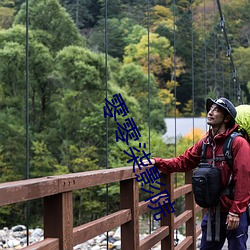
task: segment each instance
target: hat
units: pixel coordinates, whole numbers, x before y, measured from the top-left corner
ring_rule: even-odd
[[[208,98],[206,101],[206,105],[207,113],[208,113],[212,105],[215,104],[227,111],[232,117],[235,120],[237,113],[237,112],[233,104],[227,99],[223,97],[221,97],[221,98],[213,100],[214,99]]]

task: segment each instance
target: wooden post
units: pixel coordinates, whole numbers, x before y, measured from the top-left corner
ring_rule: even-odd
[[[139,190],[137,181],[134,179],[128,179],[130,180],[125,180],[120,182],[120,203],[121,209],[131,209],[131,212],[132,220],[126,223],[121,226],[121,249],[138,250],[139,250]]]
[[[44,238],[59,238],[59,242],[60,250],[73,250],[73,222],[72,199],[72,192],[64,192],[66,193],[55,194],[57,195],[49,196],[44,198]]]
[[[195,202],[193,194],[193,192],[192,192],[185,195],[185,210],[192,210],[192,216],[186,223],[186,236],[192,236],[193,238],[193,242],[189,248],[187,249],[190,250],[196,250],[196,219]],[[191,184],[192,172],[186,172],[185,175],[185,183],[187,184]]]
[[[165,218],[162,214],[161,219],[161,226],[169,226],[169,235],[161,241],[161,249],[164,250],[173,250],[174,248],[174,213],[169,213],[167,211],[165,207],[163,206],[164,211],[166,215],[166,217]],[[167,186],[161,186],[161,191],[167,190],[170,196],[169,199],[172,204],[174,201],[174,181],[173,174],[170,174],[166,175],[162,173],[161,174],[161,183],[165,184]],[[171,212],[171,209],[169,205],[168,206],[170,212]]]

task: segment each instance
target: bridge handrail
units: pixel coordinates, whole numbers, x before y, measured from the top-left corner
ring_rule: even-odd
[[[57,250],[55,249],[67,250],[72,249],[76,245],[86,241],[100,234],[121,226],[121,241],[122,249],[141,250],[146,250],[154,246],[157,242],[161,241],[161,250],[174,249],[174,230],[185,223],[186,225],[186,239],[175,249],[196,249],[196,238],[201,232],[200,227],[196,227],[196,213],[202,210],[195,203],[193,197],[191,183],[191,173],[186,173],[185,179],[187,184],[174,189],[173,174],[166,175],[161,173],[161,182],[166,185],[164,189],[167,189],[170,196],[170,202],[172,202],[180,196],[185,195],[185,212],[174,218],[174,213],[167,213],[166,209],[164,210],[166,215],[161,217],[161,227],[141,241],[139,239],[139,216],[151,210],[147,207],[153,203],[143,201],[139,202],[139,189],[132,166],[111,169],[99,170],[54,176],[22,180],[0,184],[0,206],[23,202],[39,198],[43,198],[44,202],[44,240],[22,249],[35,249],[39,250],[46,249]],[[120,182],[120,210],[96,220],[73,228],[73,214],[72,191],[110,183],[113,182]],[[160,204],[163,204],[164,199],[160,199]],[[136,168],[136,173],[139,174],[140,170]],[[147,168],[153,167],[149,165]]]

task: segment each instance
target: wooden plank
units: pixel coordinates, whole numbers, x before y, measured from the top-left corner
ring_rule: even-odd
[[[139,204],[139,215],[142,215],[150,211],[152,210],[146,206],[150,205],[152,207],[154,207],[158,206],[155,202],[154,204],[150,202],[150,200],[148,201],[141,201]],[[181,192],[183,194],[187,193],[191,191],[190,186],[191,185],[186,185],[184,189],[179,189],[178,193],[179,192]],[[159,199],[160,204],[163,205],[163,201],[165,201],[165,198],[160,198],[162,199]],[[151,199],[154,201],[158,199],[158,197],[153,198],[155,199]],[[175,198],[175,195],[174,196]]]
[[[32,244],[24,248],[21,249],[26,250],[59,250],[59,239],[53,238],[46,238],[48,239],[44,239],[43,241]]]
[[[186,222],[187,221],[192,217],[192,211],[190,210],[188,210],[184,212],[174,219],[174,229],[176,229]]]
[[[164,205],[163,208],[163,209],[166,215],[165,217],[162,213],[161,218],[161,225],[162,227],[167,226],[169,227],[169,232],[168,236],[161,240],[161,249],[164,250],[173,250],[174,248],[174,213],[168,213]],[[164,188],[161,184],[161,191],[167,190],[169,194],[169,199],[172,204],[174,201],[174,181],[173,174],[166,175],[162,173],[161,174],[161,183],[165,184]],[[169,210],[171,210],[169,205]]]
[[[147,237],[140,241],[140,250],[146,250],[150,249],[156,244],[163,239],[169,235],[169,228],[168,226],[165,226],[161,227],[154,232],[147,236]]]
[[[197,237],[202,233],[202,229],[200,225],[199,225],[196,230],[196,237]]]
[[[58,194],[53,196],[45,197],[44,200],[44,238],[59,238],[60,249],[67,250],[73,250],[73,223],[72,192],[65,192],[67,193]]]
[[[139,204],[139,215],[142,215],[150,211],[150,208],[146,207],[150,204],[150,201],[146,201],[145,203],[145,201],[141,201]]]
[[[59,188],[61,192],[62,192],[79,189],[106,184],[114,182],[118,182],[124,180],[128,180],[136,177],[135,174],[140,174],[140,169],[138,168],[135,169],[135,172],[133,172],[133,168],[134,167],[131,166],[127,167],[118,168],[102,170],[91,171],[79,173],[70,174],[58,176],[59,180]],[[148,167],[144,167],[144,169],[154,167],[152,166],[146,166]]]
[[[196,239],[196,214],[195,209],[196,205],[193,194],[192,192],[185,195],[185,210],[190,210],[192,211],[192,215],[190,219],[186,222],[186,237],[191,236],[195,239]],[[185,183],[191,183],[192,173],[191,171],[185,173]],[[188,248],[188,250],[196,250],[196,241],[193,241],[191,245]]]
[[[142,215],[150,211],[152,211],[148,206],[149,204],[152,208],[153,207],[159,206],[155,203],[153,205],[153,202],[152,204],[150,200],[148,201],[141,201],[139,204],[139,215]],[[164,198],[160,198],[162,199],[159,199],[159,201],[162,205],[163,204]],[[157,198],[156,196],[153,200],[152,198],[153,201],[157,200]]]
[[[187,237],[173,249],[177,250],[188,249],[193,243],[193,237],[191,236],[189,236]]]
[[[192,192],[192,185],[190,184],[186,184],[180,187],[176,188],[175,187],[174,194],[174,199],[176,199],[183,195],[188,194],[186,193]]]
[[[44,197],[44,196],[53,195],[57,193],[58,193],[58,182],[57,178],[52,178],[45,177],[43,178],[37,178],[26,180],[17,181],[13,182],[3,183],[0,184],[0,206],[16,203]]]
[[[73,238],[74,246],[78,244],[82,243],[94,237],[117,227],[129,221],[131,221],[131,213],[130,209],[124,209],[119,211],[103,217],[94,221],[85,224],[77,227],[73,229]]]
[[[127,180],[121,181],[120,186],[120,203],[121,209],[130,209],[131,211],[131,216],[132,220],[126,223],[121,226],[121,249],[138,250],[139,250],[139,193],[138,184],[136,180],[134,179],[130,179],[132,180]]]
[[[0,206],[41,198],[59,193],[91,187],[114,182],[118,182],[122,180],[126,180],[134,178],[136,173],[139,174],[139,169],[137,168],[134,174],[132,165],[127,167],[124,167],[112,169],[83,172],[78,173],[44,177],[18,181],[3,183],[0,184]],[[147,166],[146,168],[150,168],[153,166]]]

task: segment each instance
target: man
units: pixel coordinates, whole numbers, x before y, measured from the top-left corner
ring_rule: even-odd
[[[202,144],[207,143],[206,159],[211,161],[216,167],[221,169],[221,184],[224,191],[230,180],[231,175],[234,187],[233,198],[230,199],[226,193],[222,194],[220,198],[220,234],[219,241],[215,241],[215,218],[214,211],[210,212],[212,227],[212,241],[207,241],[207,222],[208,214],[207,212],[202,221],[202,231],[201,250],[217,250],[222,249],[226,238],[228,239],[228,246],[229,250],[242,250],[247,249],[246,243],[248,235],[248,229],[247,208],[250,198],[250,147],[248,142],[240,136],[235,137],[232,145],[233,165],[232,174],[229,166],[225,160],[216,161],[212,159],[223,158],[223,146],[226,139],[233,131],[237,131],[239,125],[235,124],[236,110],[233,104],[227,99],[222,97],[216,100],[207,99],[206,103],[207,115],[207,124],[211,126],[205,137],[187,150],[183,154],[178,157],[170,159],[154,158],[150,160],[152,164],[158,166],[156,167],[164,173],[182,172],[189,171],[197,167],[200,162],[200,158],[202,150]],[[146,159],[143,164],[149,163]]]

